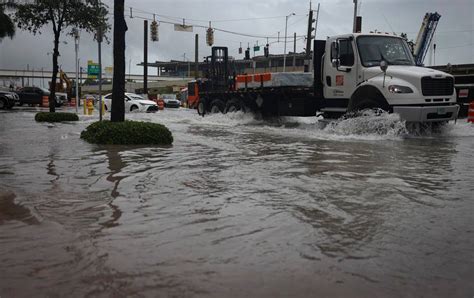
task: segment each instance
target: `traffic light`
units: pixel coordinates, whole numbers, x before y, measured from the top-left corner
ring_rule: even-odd
[[[245,60],[250,60],[250,48],[247,48],[245,52]]]
[[[268,58],[269,56],[269,44],[266,44],[265,48],[264,46],[264,56]]]
[[[158,31],[158,23],[155,21],[153,21],[150,26],[151,36],[151,40],[155,42],[159,40]]]
[[[212,46],[214,43],[214,37],[213,35],[214,31],[211,27],[211,24],[209,24],[209,28],[207,29],[206,36],[206,41],[208,46]]]
[[[309,13],[308,26],[308,30],[306,38],[306,45],[305,52],[306,50],[306,55],[309,56],[311,51],[311,44],[314,37],[313,32],[314,30],[315,32],[315,26],[314,28],[313,23],[315,23],[315,19],[313,17],[313,12],[311,9]]]

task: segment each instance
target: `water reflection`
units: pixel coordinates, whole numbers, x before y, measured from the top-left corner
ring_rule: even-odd
[[[15,203],[16,196],[13,192],[7,191],[0,189],[0,225],[7,221],[17,220],[29,225],[35,225],[40,223],[38,219],[33,215],[29,209],[19,204]]]
[[[108,160],[108,167],[110,172],[107,176],[106,180],[114,184],[110,194],[113,199],[108,202],[107,204],[112,210],[111,218],[100,224],[104,227],[109,228],[119,225],[118,221],[122,215],[122,212],[118,206],[114,204],[114,200],[121,194],[118,190],[119,185],[122,179],[126,178],[126,176],[120,174],[122,170],[126,165],[126,164],[122,159],[120,155],[120,149],[116,147],[109,147],[104,150]]]

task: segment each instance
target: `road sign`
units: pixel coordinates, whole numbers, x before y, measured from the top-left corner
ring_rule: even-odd
[[[260,51],[260,46],[254,46],[253,50],[254,48],[254,52],[259,51]]]
[[[88,66],[87,70],[88,78],[95,79],[98,77],[100,70],[99,64],[95,63],[91,60],[88,61]]]

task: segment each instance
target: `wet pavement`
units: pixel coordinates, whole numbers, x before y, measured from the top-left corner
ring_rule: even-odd
[[[200,118],[194,110],[170,109],[154,114],[127,114],[128,119],[158,122],[167,125],[173,133],[175,141],[172,147],[93,146],[79,139],[80,132],[96,119],[82,116],[78,123],[38,124],[34,122],[34,108],[0,112],[0,297],[243,297],[472,297],[474,293],[474,127],[463,122],[447,125],[440,133],[408,134],[394,115],[342,121],[324,128],[313,118],[286,118],[282,120],[262,121],[240,113]]]

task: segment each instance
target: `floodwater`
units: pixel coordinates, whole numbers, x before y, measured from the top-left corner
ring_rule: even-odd
[[[474,297],[474,127],[462,121],[448,125],[438,133],[408,134],[394,115],[346,120],[324,127],[314,118],[290,118],[262,122],[242,113],[199,117],[195,111],[180,109],[150,114],[127,114],[127,118],[164,123],[173,132],[175,141],[171,147],[131,147],[90,145],[79,138],[80,131],[95,120],[84,116],[75,124],[35,124],[33,111],[21,110],[0,113],[0,297],[335,297]]]

